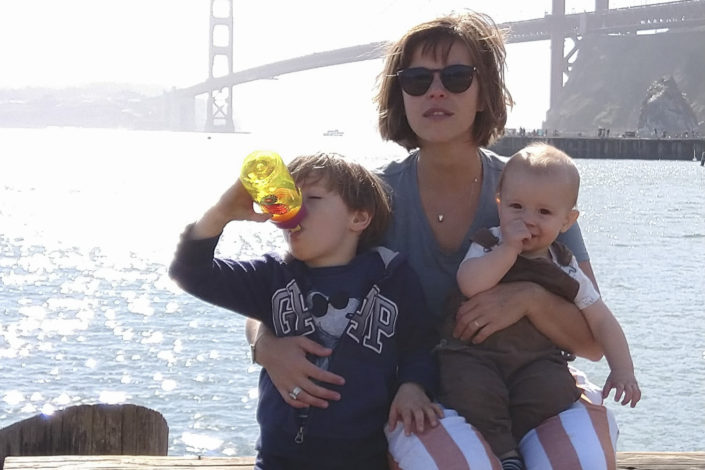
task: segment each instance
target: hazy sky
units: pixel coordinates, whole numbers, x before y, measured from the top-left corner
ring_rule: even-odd
[[[0,0],[0,88],[35,86],[62,87],[97,82],[122,82],[156,85],[165,89],[192,85],[203,81],[208,75],[209,16],[210,0]],[[551,0],[286,0],[235,0],[235,70],[324,50],[395,38],[412,25],[451,11],[469,8],[489,14],[498,22],[541,17],[551,9]],[[542,42],[510,46],[508,79],[512,92],[533,107],[546,108],[548,96],[548,43]],[[594,0],[565,0],[568,13],[594,10]],[[611,8],[656,3],[656,1],[610,0]]]
[[[202,81],[208,74],[209,0],[0,0],[0,87],[18,87],[32,85],[60,86],[97,81],[123,81],[171,86],[186,86]],[[343,46],[393,38],[412,24],[452,10],[470,7],[490,14],[497,22],[543,16],[551,7],[551,1],[501,0],[349,0],[235,0],[235,68],[239,69],[275,60]],[[566,11],[593,10],[592,0],[566,0]],[[642,1],[611,0],[611,7],[655,3]]]

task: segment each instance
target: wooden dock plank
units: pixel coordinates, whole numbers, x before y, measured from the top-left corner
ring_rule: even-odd
[[[159,470],[172,469],[176,470],[189,469],[224,470],[252,470],[254,461],[253,457],[204,457],[194,456],[172,457],[146,456],[127,456],[112,455],[108,456],[36,456],[6,457],[4,470]],[[705,470],[705,452],[619,452],[617,470]]]
[[[252,470],[254,463],[254,457],[206,457],[192,456],[176,457],[142,456],[109,455],[107,456],[24,456],[6,457],[3,470],[134,470],[195,469],[193,468],[212,470]]]
[[[684,470],[705,469],[705,452],[677,452],[673,453],[661,452],[620,452],[618,455],[618,470]]]

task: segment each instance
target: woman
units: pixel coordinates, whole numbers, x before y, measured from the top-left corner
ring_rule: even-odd
[[[505,49],[502,36],[490,18],[477,12],[440,18],[411,28],[390,50],[381,78],[377,100],[381,136],[414,151],[403,161],[390,163],[381,174],[393,190],[393,219],[384,244],[406,255],[421,278],[431,311],[440,315],[445,299],[456,289],[455,275],[470,242],[469,235],[479,228],[498,225],[495,189],[504,161],[482,148],[502,134],[512,99],[504,84]],[[454,337],[479,342],[526,316],[539,330],[560,347],[590,359],[599,360],[601,352],[577,307],[531,283],[503,283],[466,301],[458,308]],[[528,469],[614,469],[616,429],[609,421],[605,408],[581,402],[527,434],[519,445]],[[326,388],[325,384],[341,384],[345,378],[320,370],[304,358],[306,354],[325,356],[332,352],[304,338],[274,338],[269,332],[249,326],[248,336],[256,347],[256,359],[269,373],[283,398],[293,407],[327,406],[329,400],[339,400],[339,394]],[[389,433],[390,451],[402,468],[501,468],[479,435],[449,409],[440,424],[417,436],[406,436],[400,426]],[[582,269],[595,281],[578,226],[561,238],[575,253]],[[296,386],[304,391],[293,401],[287,393]]]

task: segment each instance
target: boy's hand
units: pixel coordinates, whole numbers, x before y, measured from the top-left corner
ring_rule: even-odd
[[[443,418],[443,412],[441,406],[435,403],[432,403],[420,385],[408,381],[400,386],[391,405],[389,415],[388,423],[390,431],[395,429],[397,422],[402,421],[406,436],[410,435],[412,432],[419,433],[423,433],[426,419],[432,428],[438,425],[438,418]]]
[[[625,405],[631,402],[631,406],[633,409],[641,397],[641,392],[633,372],[613,370],[609,375],[603,388],[602,395],[606,399],[613,387],[615,390],[615,395],[614,400],[619,401],[623,394],[624,396],[620,404]]]
[[[271,218],[271,214],[265,214],[256,212],[253,207],[253,200],[238,178],[235,182],[220,198],[218,202],[213,208],[230,221],[235,220],[248,220],[262,222]]]
[[[229,187],[216,204],[209,209],[197,222],[192,229],[191,236],[196,239],[209,238],[220,234],[228,223],[232,221],[243,220],[247,220],[259,222],[264,222],[270,219],[272,215],[258,213],[254,211],[252,198],[244,187],[238,178],[235,183]]]

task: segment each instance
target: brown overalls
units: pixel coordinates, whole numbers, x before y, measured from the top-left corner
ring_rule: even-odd
[[[439,362],[441,383],[439,399],[444,406],[454,409],[479,430],[498,456],[517,448],[520,438],[543,421],[569,408],[579,397],[581,393],[568,369],[565,353],[535,328],[526,317],[505,329],[493,334],[480,344],[459,341],[451,336],[457,309],[463,298],[459,292],[448,302],[441,330],[441,343],[436,349]],[[573,301],[578,291],[578,282],[549,259],[529,259],[520,256],[500,282],[530,281],[537,283],[553,293]],[[487,230],[482,230],[472,237],[472,241],[489,249],[499,241]],[[561,265],[568,265],[572,256],[571,250],[556,241],[553,246]]]

